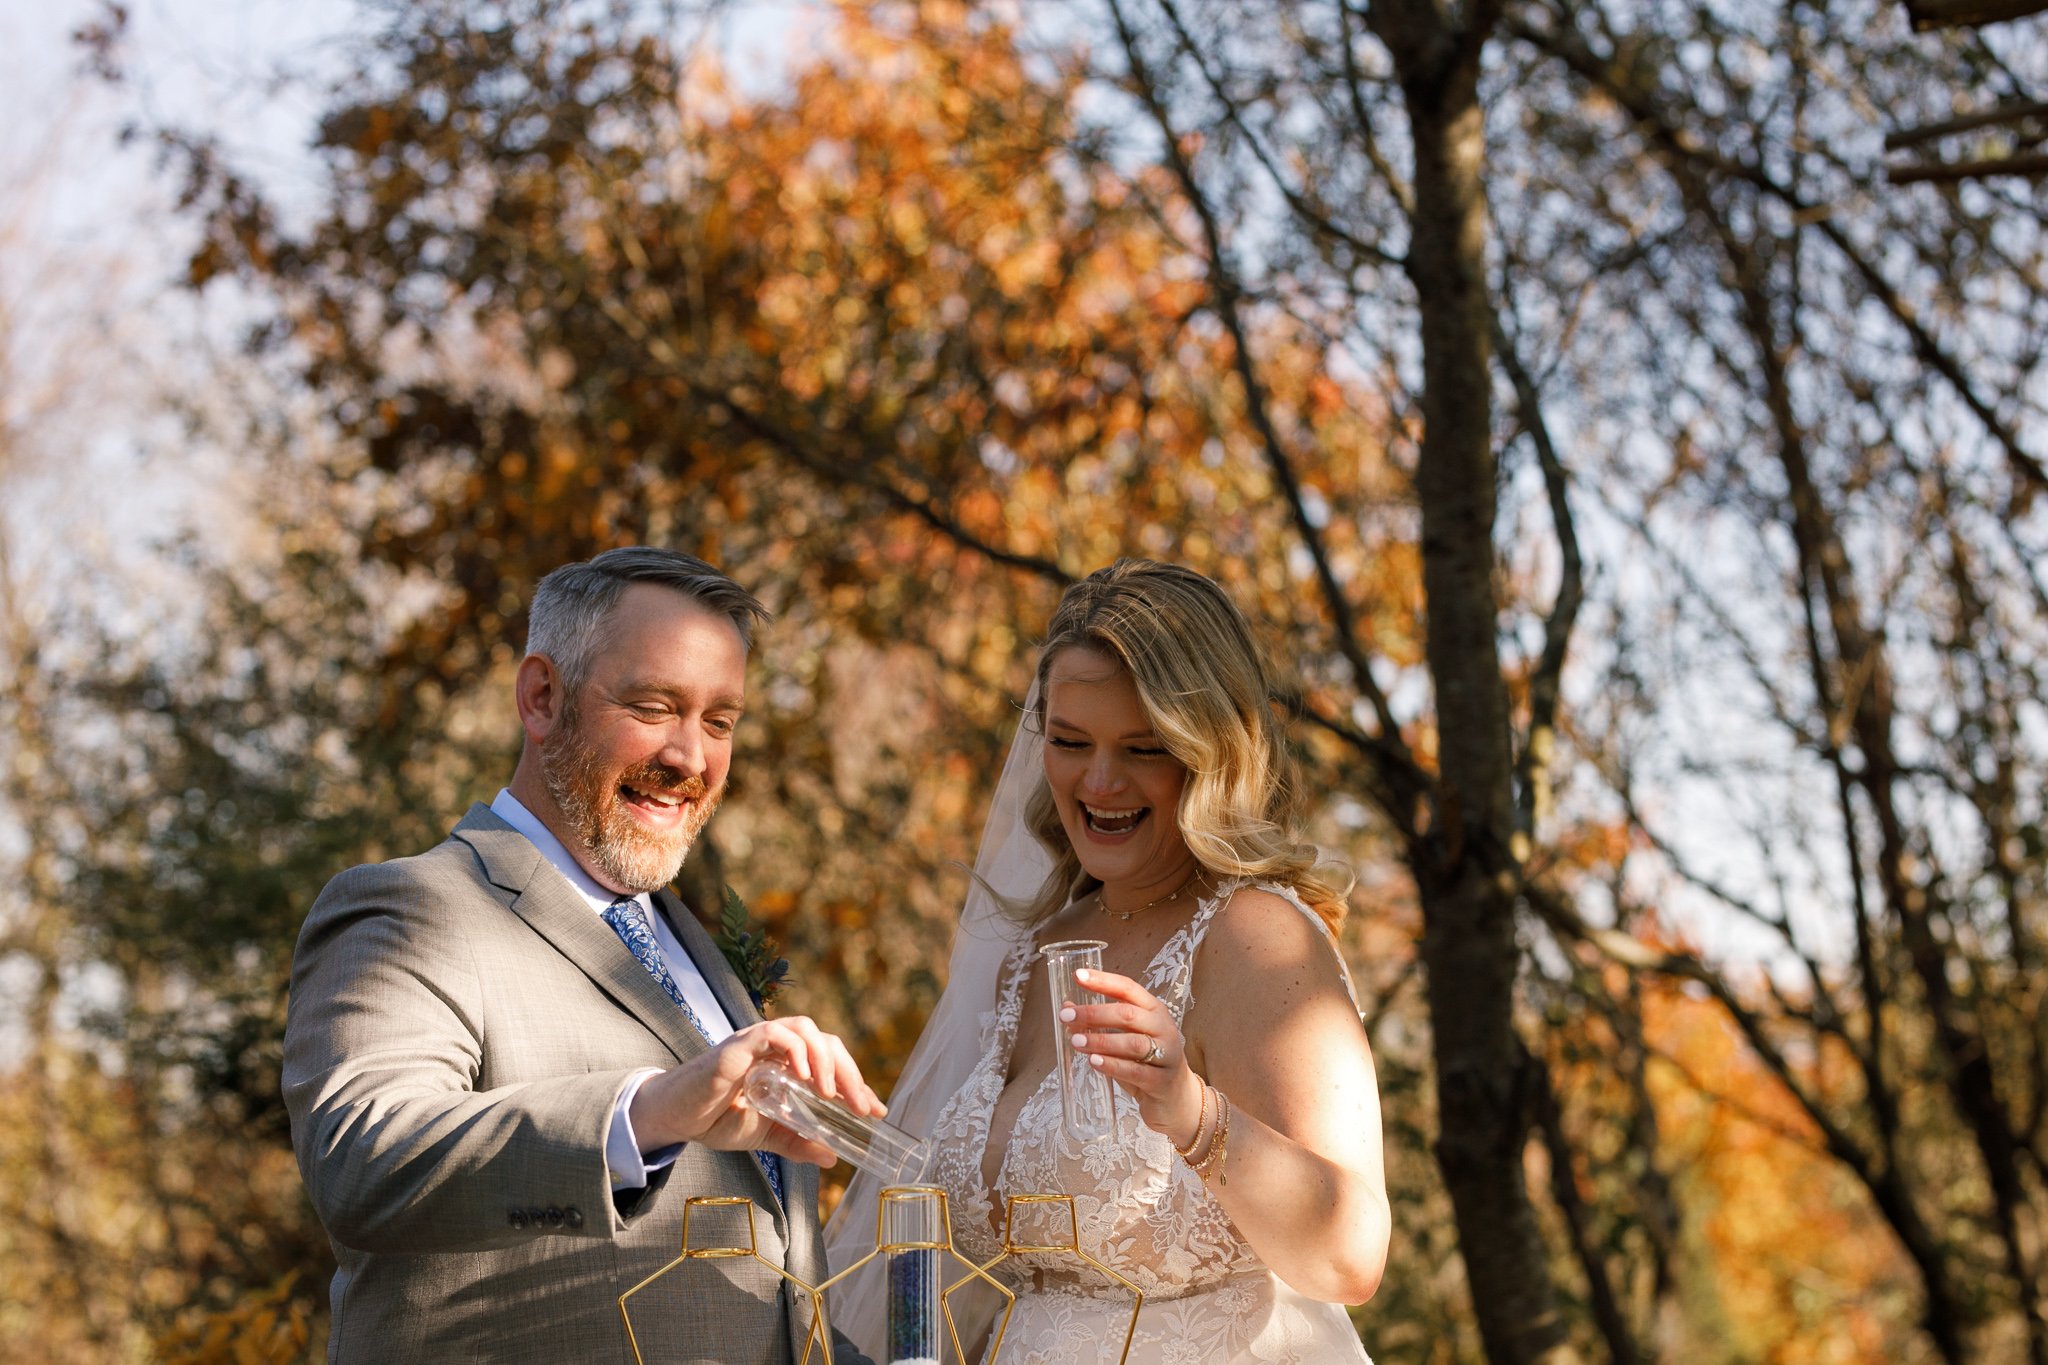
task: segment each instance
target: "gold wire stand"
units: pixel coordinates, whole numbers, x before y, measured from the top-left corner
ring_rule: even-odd
[[[1019,1254],[1070,1254],[1130,1290],[1135,1297],[1118,1365],[1126,1365],[1145,1296],[1139,1286],[1080,1248],[1078,1237],[1078,1222],[1072,1195],[1040,1193],[1012,1195],[1007,1199],[1002,1252],[975,1270],[986,1279],[988,1271],[1004,1260]],[[1069,1231],[1066,1241],[1048,1244],[1019,1243],[1016,1239],[1017,1212],[1021,1205],[1064,1205]],[[1007,1311],[989,1347],[988,1357],[993,1359],[1011,1315]],[[951,1288],[958,1288],[967,1281],[964,1277]]]
[[[799,1365],[809,1365],[813,1345],[821,1348],[823,1365],[834,1365],[821,1286],[813,1287],[759,1254],[754,1219],[755,1207],[751,1199],[735,1196],[694,1196],[685,1202],[681,1252],[677,1257],[617,1297],[636,1365],[647,1365],[631,1321],[628,1299],[687,1261],[753,1258],[767,1267],[796,1290],[810,1297],[813,1309],[811,1327],[807,1333]],[[747,1235],[746,1245],[729,1244],[694,1248],[690,1238],[691,1213],[701,1208],[745,1206]]]
[[[965,1365],[968,1357],[960,1338],[950,1302],[951,1294],[979,1277],[1005,1299],[1001,1318],[987,1355],[992,1359],[1015,1306],[1015,1293],[957,1252],[952,1243],[949,1198],[943,1187],[932,1185],[887,1186],[881,1192],[877,1203],[875,1249],[817,1286],[820,1299],[828,1289],[880,1255],[926,1250],[943,1253],[967,1268],[968,1273],[940,1292],[940,1304],[956,1357]],[[934,1198],[938,1201],[938,1226],[944,1230],[943,1241],[882,1241],[890,1203]]]

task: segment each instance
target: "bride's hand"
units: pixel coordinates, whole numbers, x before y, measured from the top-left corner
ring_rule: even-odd
[[[1065,1007],[1060,1014],[1061,1026],[1068,1030],[1074,1047],[1089,1057],[1090,1064],[1128,1091],[1137,1100],[1143,1121],[1182,1149],[1192,1144],[1202,1119],[1204,1082],[1188,1067],[1184,1039],[1166,1006],[1135,980],[1113,973],[1086,969],[1076,974],[1077,983],[1110,999],[1111,1003]]]

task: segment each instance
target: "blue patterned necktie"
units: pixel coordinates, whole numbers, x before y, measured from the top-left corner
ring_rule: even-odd
[[[613,929],[636,960],[643,966],[681,1010],[691,1027],[708,1042],[709,1034],[702,1021],[688,1002],[665,960],[655,937],[648,915],[636,896],[621,896],[602,911],[602,918]],[[754,1152],[779,1202],[784,1199],[780,1162],[773,1153]]]

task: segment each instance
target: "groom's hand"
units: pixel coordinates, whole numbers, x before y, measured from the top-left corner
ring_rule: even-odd
[[[835,1159],[831,1151],[766,1118],[748,1106],[741,1087],[748,1071],[763,1058],[780,1061],[825,1098],[835,1098],[863,1116],[881,1116],[886,1108],[865,1082],[842,1041],[801,1016],[765,1021],[739,1030],[708,1051],[644,1082],[632,1101],[628,1116],[643,1152],[693,1141],[722,1150],[767,1150],[792,1159],[829,1167]]]

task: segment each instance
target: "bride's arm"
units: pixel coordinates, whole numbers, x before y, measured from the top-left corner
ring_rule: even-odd
[[[1120,1003],[1088,1007],[1068,1024],[1103,1071],[1137,1097],[1145,1122],[1185,1151],[1219,1128],[1214,1097],[1203,1124],[1204,1081],[1228,1100],[1230,1114],[1224,1146],[1203,1171],[1209,1190],[1266,1265],[1299,1293],[1328,1302],[1362,1303],[1378,1288],[1388,1251],[1391,1218],[1384,1183],[1379,1102],[1370,1050],[1328,941],[1296,908],[1271,893],[1250,889],[1238,892],[1214,921],[1197,957],[1188,1037],[1184,1042],[1163,1005],[1129,979],[1105,972],[1088,983]],[[1155,1065],[1139,1060],[1156,1039],[1162,1055]],[[1125,1033],[1090,1033],[1105,1026],[1131,1030]]]

